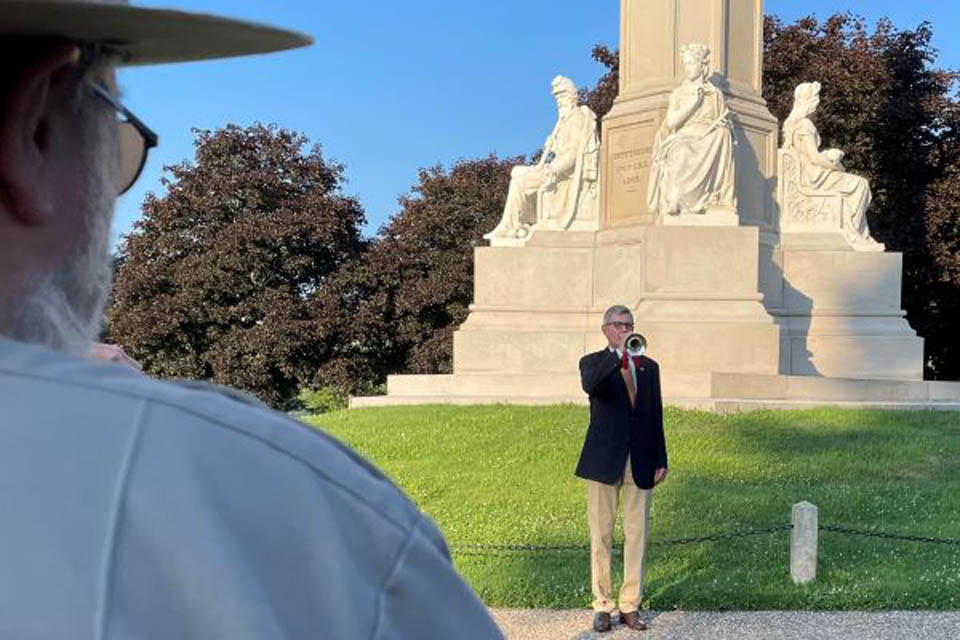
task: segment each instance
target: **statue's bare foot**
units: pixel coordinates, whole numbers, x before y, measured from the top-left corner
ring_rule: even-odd
[[[885,251],[885,245],[868,236],[853,235],[851,236],[847,236],[847,239],[854,249],[860,251]]]
[[[493,238],[506,237],[514,237],[513,231],[501,225],[499,225],[493,229],[493,230],[482,236],[483,238],[488,240]]]

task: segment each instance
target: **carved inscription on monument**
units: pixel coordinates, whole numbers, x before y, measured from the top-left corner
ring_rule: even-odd
[[[614,176],[623,191],[628,192],[642,191],[645,187],[643,177],[649,168],[651,148],[640,148],[621,151],[612,155],[612,163]]]
[[[652,144],[655,128],[651,118],[640,122],[618,127],[609,127],[605,134],[604,141],[605,146],[603,170],[606,177],[603,182],[604,200],[604,227],[634,224],[646,224],[653,220],[646,207],[646,191],[651,159]]]

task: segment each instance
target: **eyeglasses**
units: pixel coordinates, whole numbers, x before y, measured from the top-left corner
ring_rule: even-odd
[[[609,322],[604,326],[612,326],[619,330],[633,330],[635,324],[631,322]]]
[[[119,172],[117,178],[117,194],[123,194],[135,183],[141,173],[146,161],[149,150],[158,145],[158,135],[154,132],[115,98],[106,88],[99,84],[90,82],[89,86],[95,94],[116,110],[123,119],[119,123],[119,151],[120,157]]]

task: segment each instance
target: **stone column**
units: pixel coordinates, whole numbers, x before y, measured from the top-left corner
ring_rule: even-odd
[[[816,506],[806,501],[802,501],[793,505],[792,516],[793,528],[791,534],[790,568],[793,581],[797,584],[806,584],[816,578],[818,559],[818,510]]]
[[[602,126],[603,150],[601,212],[601,228],[611,228],[652,224],[654,219],[646,204],[647,178],[654,136],[666,111],[670,93],[682,80],[682,66],[679,51],[681,45],[698,42],[708,45],[711,51],[712,80],[724,90],[729,107],[736,115],[736,186],[741,225],[759,226],[762,232],[774,229],[773,189],[778,141],[778,126],[761,95],[763,10],[762,0],[621,0],[620,53],[620,91],[612,110],[605,116]]]

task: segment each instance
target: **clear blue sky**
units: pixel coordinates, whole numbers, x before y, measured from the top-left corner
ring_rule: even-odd
[[[191,127],[215,129],[231,122],[246,125],[259,121],[297,130],[323,146],[326,156],[346,164],[346,194],[358,196],[366,211],[370,236],[398,209],[397,199],[415,183],[417,168],[495,153],[504,156],[533,152],[541,145],[556,116],[548,85],[558,72],[570,77],[581,86],[592,86],[604,69],[588,55],[594,43],[618,47],[619,2],[615,0],[371,0],[348,2],[341,0],[169,0],[164,4],[183,10],[222,14],[294,28],[313,35],[317,44],[307,49],[259,57],[128,69],[119,76],[127,105],[161,135],[160,148],[153,151],[138,185],[118,202],[114,238],[129,232],[147,190],[161,194],[162,166],[193,158]],[[948,0],[766,0],[765,10],[789,23],[810,13],[821,18],[846,10],[865,16],[871,26],[878,17],[888,16],[898,28],[913,28],[926,19],[934,25],[934,44],[940,51],[939,67],[960,68],[960,41],[954,36],[960,24],[959,4]]]

